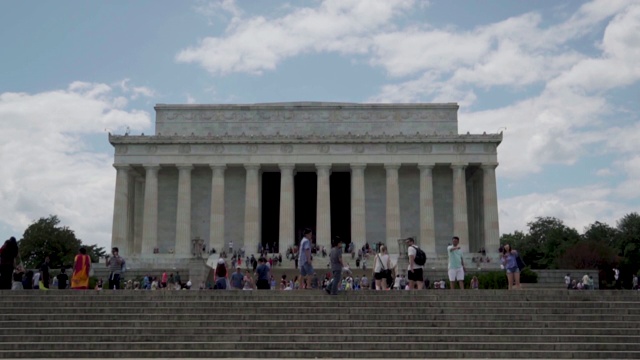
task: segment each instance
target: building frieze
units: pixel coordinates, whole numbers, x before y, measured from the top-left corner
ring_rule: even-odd
[[[335,135],[286,135],[282,134],[268,135],[231,135],[227,134],[221,135],[209,134],[205,136],[197,135],[164,135],[160,134],[151,136],[141,135],[117,135],[109,134],[109,140],[112,145],[135,144],[157,145],[176,144],[210,144],[214,145],[235,144],[283,144],[283,146],[290,144],[359,144],[370,143],[377,144],[382,143],[386,144],[409,143],[483,143],[496,146],[502,142],[502,133],[496,134],[436,134],[422,134],[418,133],[410,135],[400,134],[394,135],[389,134],[373,135],[367,134],[361,135],[357,134]],[[288,149],[291,147],[282,147]]]

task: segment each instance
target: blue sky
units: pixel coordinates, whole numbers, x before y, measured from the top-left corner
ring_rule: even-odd
[[[580,230],[596,220],[613,223],[624,214],[638,210],[640,203],[639,98],[640,90],[640,2],[628,0],[584,1],[422,1],[418,0],[236,1],[102,1],[98,2],[72,1],[46,2],[27,1],[3,3],[0,13],[0,133],[3,180],[0,184],[0,233],[20,236],[28,224],[39,217],[56,214],[85,241],[109,246],[115,177],[112,149],[107,140],[107,132],[153,133],[154,103],[245,103],[281,101],[402,102],[459,102],[460,132],[483,133],[506,128],[499,152],[499,201],[502,232],[522,229],[537,216],[556,216]]]

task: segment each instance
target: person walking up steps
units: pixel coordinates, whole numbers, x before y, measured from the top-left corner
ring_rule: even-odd
[[[312,232],[310,228],[305,228],[303,232],[303,237],[300,243],[300,247],[298,257],[298,267],[300,271],[301,280],[300,289],[311,289],[311,276],[313,275],[314,271],[312,264],[311,253],[311,245]]]
[[[326,291],[331,295],[338,295],[338,289],[342,281],[342,276],[343,268],[344,264],[342,258],[342,243],[339,237],[335,237],[333,240],[332,247],[330,254],[330,266],[332,273],[332,278]]]
[[[416,288],[422,290],[424,285],[423,272],[423,266],[416,263],[416,257],[418,248],[415,244],[415,240],[411,237],[405,240],[408,246],[408,255],[409,259],[408,276],[409,288],[413,290]]]

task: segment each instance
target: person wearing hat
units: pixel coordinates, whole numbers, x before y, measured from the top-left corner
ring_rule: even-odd
[[[227,289],[227,280],[226,278],[228,274],[226,264],[223,258],[219,258],[214,274],[214,289],[222,290]]]
[[[243,287],[243,279],[244,277],[241,270],[241,266],[236,266],[236,272],[234,272],[231,276],[231,287],[232,289],[241,290]]]
[[[415,244],[415,240],[410,236],[406,241],[408,248],[408,253],[409,261],[408,272],[407,276],[409,281],[409,288],[414,290],[417,286],[417,289],[422,290],[424,286],[423,271],[423,266],[415,264],[415,259],[417,251],[417,247]]]

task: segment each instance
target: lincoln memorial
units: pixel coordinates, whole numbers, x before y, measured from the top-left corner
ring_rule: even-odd
[[[156,105],[155,135],[110,135],[109,140],[115,149],[114,166],[117,170],[112,235],[112,245],[120,248],[122,254],[133,259],[181,259],[193,257],[193,239],[202,239],[206,249],[227,250],[231,241],[235,249],[244,248],[247,254],[257,253],[259,244],[277,244],[281,252],[301,239],[301,229],[308,227],[315,231],[315,243],[328,249],[332,235],[361,247],[364,243],[387,243],[390,253],[398,253],[398,239],[413,236],[428,255],[444,255],[452,235],[460,236],[465,252],[478,252],[481,247],[494,254],[499,246],[499,228],[496,184],[497,148],[503,138],[501,134],[458,134],[457,104],[376,104],[293,102],[279,103],[228,105]]]

